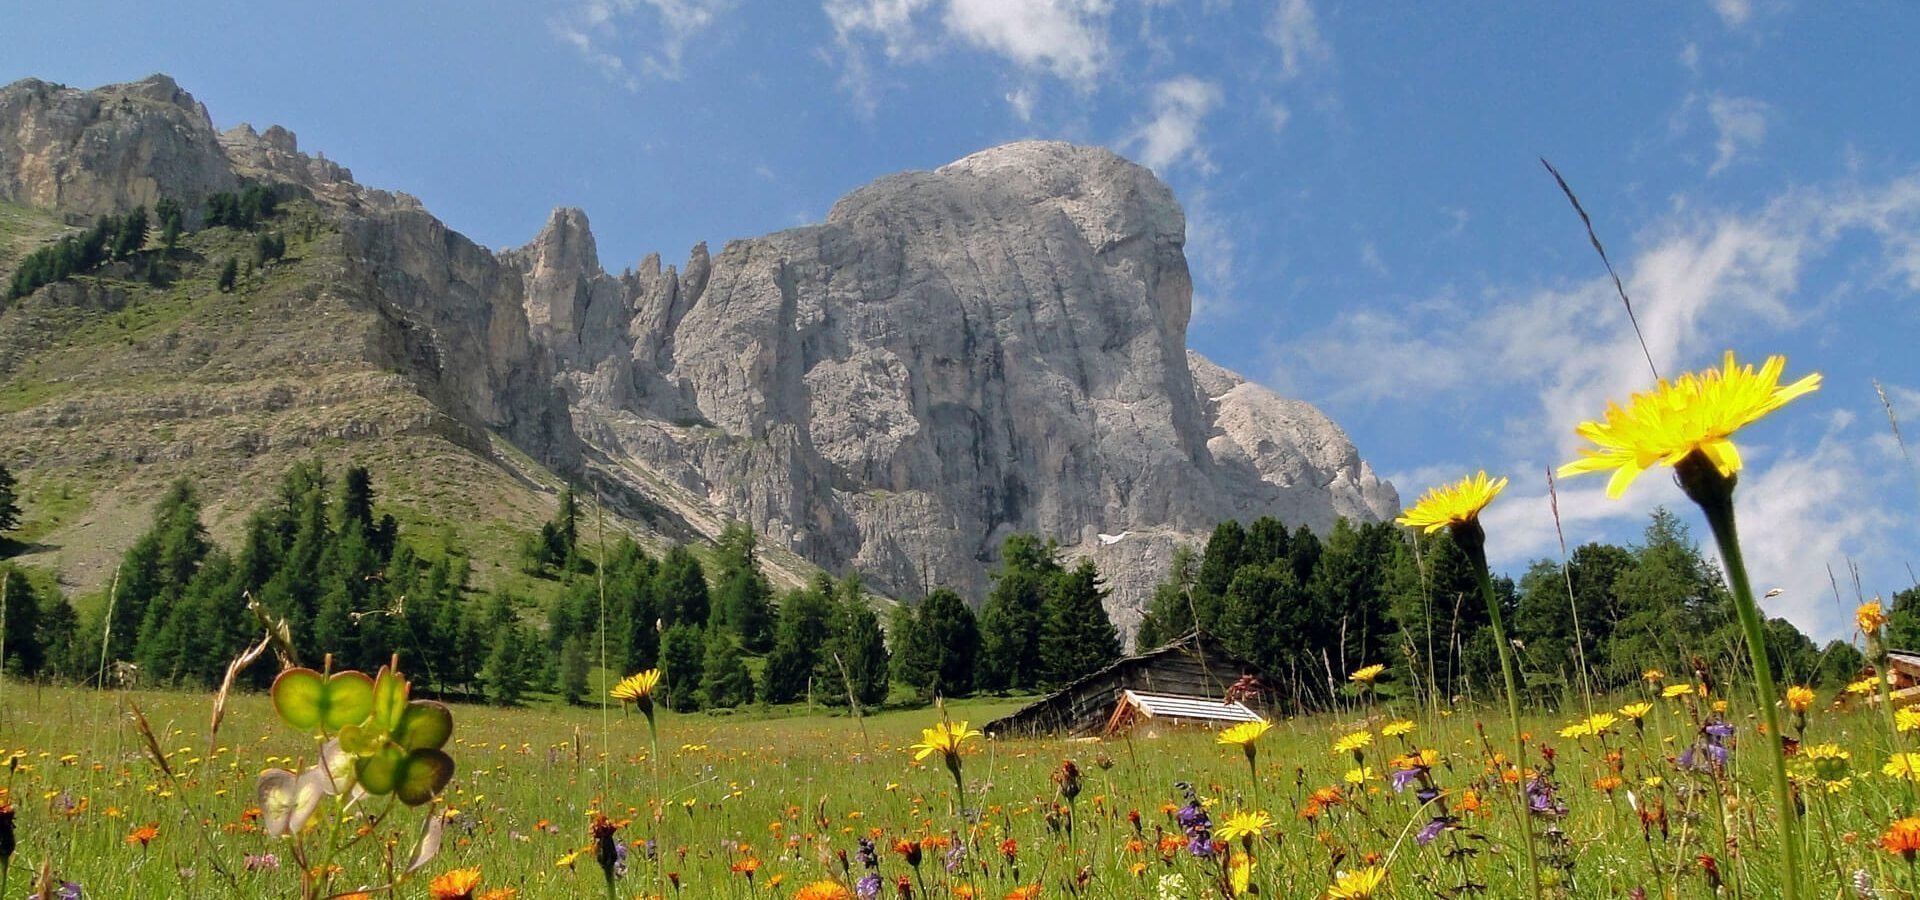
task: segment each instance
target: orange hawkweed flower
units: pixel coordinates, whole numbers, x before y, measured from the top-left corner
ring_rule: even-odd
[[[1920,817],[1908,817],[1894,821],[1880,838],[1880,845],[1890,853],[1898,854],[1909,862],[1913,862],[1917,852],[1920,852]]]
[[[1036,883],[1030,885],[1016,886],[1005,895],[1004,900],[1033,900],[1041,895],[1041,886]]]
[[[814,882],[803,887],[794,895],[794,900],[851,900],[851,892],[843,885],[837,882],[824,880]]]
[[[481,881],[481,870],[475,867],[450,870],[433,879],[429,886],[431,900],[476,900],[476,893]]]
[[[136,828],[125,838],[125,842],[130,845],[139,844],[143,849],[158,836],[159,831],[157,823],[150,822]]]

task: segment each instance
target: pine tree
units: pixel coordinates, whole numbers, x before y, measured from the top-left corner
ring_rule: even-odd
[[[667,627],[682,623],[701,626],[708,622],[710,611],[709,592],[705,574],[698,560],[683,546],[676,546],[667,553],[661,564],[657,579],[656,598],[661,619]]]
[[[19,527],[21,510],[18,505],[16,493],[17,483],[13,475],[4,465],[0,463],[0,532],[13,531]]]
[[[896,606],[891,633],[895,680],[914,689],[924,700],[936,696],[964,696],[971,692],[981,639],[976,617],[957,593],[943,587],[937,588],[916,606]]]
[[[531,639],[516,623],[506,622],[497,627],[487,659],[480,676],[489,700],[498,705],[513,705],[519,701],[527,688]]]
[[[1040,648],[1041,608],[1053,579],[1061,572],[1053,544],[1042,544],[1035,535],[1011,535],[1003,545],[1001,566],[993,573],[994,585],[984,605],[979,621],[982,638],[981,658],[975,685],[984,690],[1030,689],[1038,685],[1043,674]]]
[[[743,647],[750,652],[763,653],[771,649],[773,643],[774,613],[771,602],[773,591],[771,584],[759,569],[755,552],[757,540],[750,526],[738,522],[729,524],[718,539],[715,553],[717,590],[713,598],[711,624],[732,628],[739,636]]]
[[[1135,639],[1137,651],[1161,646],[1198,628],[1191,599],[1196,585],[1200,556],[1191,546],[1179,545],[1174,550],[1166,579],[1157,586],[1148,603]]]
[[[40,621],[40,602],[33,587],[23,572],[16,567],[10,566],[0,571],[0,592],[4,593],[4,618],[0,620],[0,637],[5,640],[0,646],[0,672],[31,679],[41,671],[45,660]]]
[[[80,680],[85,668],[82,659],[84,651],[79,643],[79,621],[76,611],[67,598],[55,590],[42,598],[39,614],[39,643],[46,673],[56,677],[71,680]]]
[[[564,702],[570,705],[578,705],[587,694],[590,671],[590,635],[584,632],[576,632],[565,641],[559,657],[559,670],[560,693]]]
[[[661,638],[661,664],[663,679],[666,684],[667,706],[677,712],[697,711],[700,707],[700,688],[706,651],[706,641],[702,629],[694,625],[682,623],[669,628]]]
[[[706,709],[731,708],[752,703],[754,687],[752,676],[731,636],[723,631],[717,630],[708,635],[702,670],[701,699]]]
[[[840,705],[850,695],[864,707],[883,704],[888,694],[888,652],[878,618],[867,601],[857,579],[850,578],[839,586],[831,624],[831,634],[816,659],[815,670],[816,696],[829,705]]]
[[[762,698],[769,703],[789,703],[807,695],[819,656],[819,651],[831,634],[835,586],[825,575],[819,575],[807,588],[788,592],[781,602],[773,649],[769,653],[763,675]]]
[[[230,257],[225,260],[217,279],[217,288],[222,292],[231,292],[235,287],[239,271],[237,259]]]
[[[1082,559],[1075,568],[1054,578],[1043,604],[1040,641],[1040,660],[1045,679],[1053,685],[1065,684],[1093,672],[1119,658],[1121,653],[1117,631],[1104,607],[1103,600],[1108,592],[1099,586],[1097,572],[1092,560]]]

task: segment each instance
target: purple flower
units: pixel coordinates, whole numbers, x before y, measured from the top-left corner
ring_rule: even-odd
[[[1210,829],[1210,818],[1204,809],[1196,802],[1190,802],[1184,806],[1176,813],[1176,819],[1183,829],[1190,832],[1197,828],[1204,829]]]
[[[863,900],[874,900],[878,897],[882,883],[880,878],[876,873],[870,872],[859,879],[855,888],[856,894]]]
[[[878,857],[873,841],[865,837],[860,837],[858,841],[859,848],[857,854],[859,860],[866,869],[873,870],[877,869],[879,865]]]
[[[1409,786],[1421,778],[1425,773],[1425,768],[1421,766],[1417,766],[1395,771],[1389,777],[1395,792],[1403,792]]]
[[[1435,817],[1416,834],[1415,838],[1417,845],[1424,846],[1429,844],[1443,832],[1447,824],[1447,819],[1443,817]]]
[[[1416,798],[1423,804],[1431,803],[1440,796],[1440,791],[1436,788],[1428,786],[1424,786],[1416,790]]]
[[[615,859],[614,872],[616,877],[623,877],[627,874],[628,868],[627,862],[629,851],[627,844],[623,842],[616,842],[615,849]]]
[[[1189,842],[1188,849],[1190,854],[1195,857],[1204,859],[1213,857],[1213,848],[1210,833],[1205,831],[1201,831],[1192,835]]]
[[[83,893],[80,885],[70,881],[63,881],[53,894],[55,900],[83,900]]]
[[[1710,736],[1721,739],[1732,737],[1736,729],[1729,723],[1722,721],[1708,723],[1703,730]]]

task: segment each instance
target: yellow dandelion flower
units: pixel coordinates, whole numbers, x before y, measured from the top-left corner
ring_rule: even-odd
[[[1859,605],[1856,610],[1856,622],[1860,631],[1865,634],[1871,635],[1887,624],[1888,619],[1881,601],[1877,599]]]
[[[1254,721],[1240,723],[1223,730],[1217,736],[1217,744],[1240,746],[1244,748],[1249,747],[1267,733],[1272,726],[1269,721]]]
[[[1386,671],[1386,666],[1382,664],[1370,664],[1350,674],[1350,681],[1357,683],[1370,684]]]
[[[1920,782],[1920,753],[1896,753],[1891,756],[1882,768],[1882,773],[1892,778],[1903,779],[1914,782]]]
[[[1640,701],[1625,705],[1618,710],[1619,714],[1631,720],[1639,721],[1651,712],[1653,706],[1650,702]]]
[[[1381,729],[1381,735],[1389,737],[1397,737],[1409,734],[1415,730],[1415,723],[1409,720],[1398,720],[1384,725]]]
[[[1476,521],[1478,514],[1509,484],[1506,476],[1490,480],[1483,469],[1475,475],[1451,484],[1431,488],[1395,522],[1404,526],[1422,529],[1429,533],[1453,525]]]
[[[1337,754],[1354,753],[1366,748],[1372,743],[1373,735],[1368,731],[1363,730],[1347,734],[1336,740],[1333,746],[1333,751]]]
[[[1897,730],[1903,733],[1912,731],[1920,728],[1920,711],[1910,707],[1901,707],[1895,711],[1895,721]]]
[[[1387,874],[1384,868],[1370,866],[1359,870],[1338,872],[1333,883],[1327,890],[1325,895],[1328,900],[1371,900],[1382,885]]]
[[[652,696],[661,678],[661,671],[657,668],[643,671],[627,677],[616,684],[609,692],[609,697],[625,702],[636,702]]]
[[[1658,682],[1662,680],[1667,676],[1661,671],[1654,668],[1649,668],[1643,672],[1642,676],[1649,684]]]
[[[1589,723],[1585,721],[1580,721],[1569,724],[1558,731],[1560,737],[1571,740],[1587,737],[1593,734]]]
[[[1376,772],[1370,767],[1361,766],[1348,770],[1342,777],[1347,784],[1358,785],[1376,779]]]
[[[481,881],[481,870],[475,867],[450,870],[433,879],[429,886],[430,895],[435,900],[471,900],[478,888]]]
[[[1273,828],[1274,821],[1266,811],[1237,811],[1227,816],[1216,830],[1215,835],[1221,840],[1231,842],[1244,837],[1258,837],[1268,829]]]
[[[1591,716],[1585,721],[1590,733],[1596,736],[1603,734],[1617,724],[1619,720],[1613,713],[1601,712]]]
[[[1692,694],[1694,690],[1693,685],[1689,683],[1681,683],[1667,686],[1662,693],[1663,698],[1672,699]]]
[[[966,739],[981,736],[981,732],[968,729],[968,722],[962,721],[956,724],[943,721],[930,728],[922,729],[923,737],[921,742],[913,745],[910,749],[916,751],[914,760],[922,760],[937,751],[950,759],[956,759],[962,744]]]
[[[1788,708],[1792,711],[1798,713],[1805,713],[1810,709],[1815,700],[1815,692],[1808,687],[1799,685],[1794,685],[1787,688],[1785,695],[1785,701]]]
[[[1874,676],[1869,676],[1849,683],[1846,688],[1846,692],[1855,695],[1865,695],[1875,693],[1878,689],[1878,682]]]
[[[1609,498],[1617,499],[1642,472],[1656,464],[1674,465],[1698,451],[1724,476],[1732,476],[1743,467],[1739,451],[1731,439],[1733,433],[1820,386],[1821,376],[1813,373],[1786,387],[1778,384],[1785,362],[1784,356],[1769,356],[1758,372],[1750,365],[1738,368],[1733,352],[1728,350],[1721,368],[1684,374],[1676,381],[1661,380],[1653,391],[1635,394],[1626,409],[1610,403],[1603,422],[1584,422],[1574,430],[1597,446],[1579,450],[1582,457],[1559,468],[1561,477],[1590,472],[1614,471],[1606,489]]]

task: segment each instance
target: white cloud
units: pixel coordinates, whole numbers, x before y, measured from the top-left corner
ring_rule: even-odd
[[[1725,97],[1716,95],[1708,101],[1708,112],[1716,132],[1715,160],[1708,170],[1709,177],[1724,171],[1743,152],[1757,148],[1764,140],[1767,130],[1768,104],[1752,98]]]
[[[1309,395],[1347,403],[1392,402],[1419,406],[1430,417],[1497,410],[1472,427],[1499,435],[1499,458],[1472,461],[1511,475],[1515,484],[1487,516],[1491,549],[1506,567],[1558,552],[1544,481],[1545,468],[1573,457],[1572,425],[1648,384],[1647,366],[1610,283],[1602,277],[1562,286],[1439,299],[1393,308],[1360,306],[1321,330],[1295,336],[1276,350],[1276,364]],[[1720,350],[1799,328],[1815,314],[1797,296],[1803,271],[1825,260],[1841,241],[1877,236],[1884,276],[1905,282],[1904,254],[1920,240],[1920,173],[1876,185],[1845,183],[1789,190],[1758,210],[1742,215],[1693,211],[1683,199],[1672,214],[1636,237],[1640,248],[1620,266],[1653,357],[1664,375],[1717,362]],[[1853,559],[1870,574],[1896,572],[1915,531],[1913,488],[1872,394],[1862,385],[1829,385],[1825,392],[1849,391],[1816,447],[1795,450],[1750,443],[1740,489],[1742,534],[1756,587],[1786,589],[1770,609],[1819,637],[1837,634],[1830,592],[1824,590],[1827,563],[1842,573]],[[1644,475],[1622,502],[1604,499],[1605,478],[1587,477],[1560,484],[1560,512],[1571,543],[1633,530],[1656,505],[1692,510],[1664,469]],[[1904,384],[1889,388],[1903,411],[1920,401]],[[1789,378],[1806,371],[1806,360],[1789,360]],[[1756,429],[1756,441],[1774,438],[1779,430]],[[1699,524],[1695,537],[1711,543]]]
[[[694,38],[714,25],[720,16],[734,5],[737,0],[587,0],[548,22],[552,32],[610,80],[632,91],[641,83],[619,48],[644,34],[653,36],[652,48],[639,53],[640,68],[652,76],[673,80],[682,77],[684,52]],[[643,7],[651,12],[650,21],[636,23],[637,14]]]
[[[1266,35],[1280,49],[1283,73],[1288,77],[1294,77],[1303,73],[1309,66],[1326,63],[1332,59],[1332,50],[1320,32],[1316,16],[1308,0],[1280,0],[1267,24]]]
[[[1372,240],[1363,242],[1360,251],[1360,260],[1363,266],[1376,275],[1383,278],[1390,276],[1390,272],[1382,256],[1378,247]]]
[[[1264,99],[1261,105],[1261,113],[1274,133],[1279,134],[1283,132],[1291,120],[1292,114],[1288,106],[1272,99]]]
[[[1233,309],[1233,293],[1237,284],[1235,259],[1237,248],[1233,229],[1215,210],[1211,194],[1203,188],[1186,192],[1183,201],[1187,223],[1185,251],[1193,275],[1192,320],[1201,321],[1220,316]]]
[[[1753,11],[1751,0],[1710,0],[1715,11],[1728,27],[1738,27],[1750,19]]]
[[[1697,44],[1690,41],[1684,45],[1678,57],[1680,64],[1691,72],[1698,73],[1700,52]]]
[[[1219,85],[1190,75],[1184,75],[1156,84],[1150,101],[1151,119],[1141,126],[1122,143],[1126,147],[1135,148],[1140,162],[1162,174],[1175,165],[1192,165],[1204,173],[1212,169],[1200,132],[1204,120],[1221,101],[1224,96]]]
[[[870,45],[877,45],[886,64],[902,64],[932,58],[946,38],[998,56],[1024,72],[1047,74],[1088,90],[1109,65],[1109,18],[1117,0],[823,0],[822,7],[834,31],[834,52],[842,69],[841,86],[852,96],[859,111],[871,115],[878,101],[877,73],[868,57]],[[1031,119],[1035,92],[1025,85],[1007,95],[1010,110],[1023,122]]]
[[[979,48],[994,52],[1027,69],[1048,71],[1061,79],[1089,87],[1105,65],[1108,54],[1106,20],[1113,7],[1113,0],[950,0],[943,22],[951,33]]]

